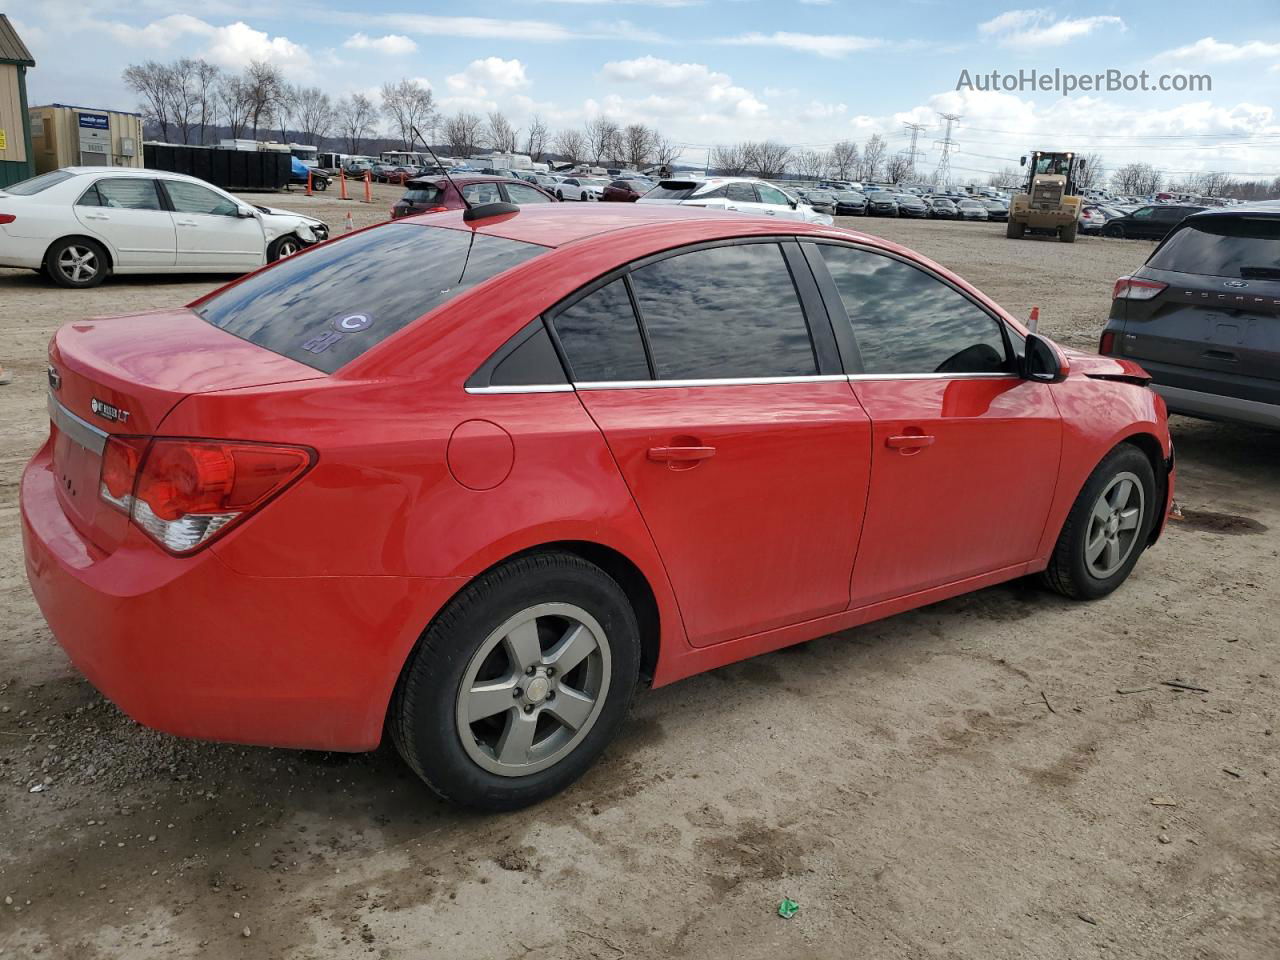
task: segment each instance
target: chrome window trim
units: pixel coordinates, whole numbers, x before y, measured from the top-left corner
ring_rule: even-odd
[[[464,388],[466,393],[471,394],[533,394],[542,393],[573,392],[573,386],[567,383],[562,384],[522,385],[476,386],[468,386]]]
[[[51,393],[47,397],[50,418],[60,431],[66,434],[74,441],[92,452],[102,455],[109,434],[71,412],[57,401]]]
[[[1016,374],[1003,372],[973,373],[850,374],[836,374],[749,378],[725,378],[575,382],[571,384],[521,385],[476,387],[464,387],[467,394],[526,394],[625,389],[681,388],[700,387],[770,385],[797,383],[921,380],[1022,379]]]
[[[815,374],[792,376],[764,377],[673,379],[653,380],[574,382],[572,386],[578,390],[593,391],[613,389],[646,389],[668,387],[686,387],[741,386],[799,383],[836,382],[846,380],[846,374]]]

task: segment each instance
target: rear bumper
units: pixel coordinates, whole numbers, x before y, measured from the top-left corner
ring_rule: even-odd
[[[32,238],[14,237],[6,233],[3,227],[0,227],[0,267],[26,268],[37,269],[42,266],[44,252],[49,242]]]
[[[47,444],[23,472],[20,501],[26,570],[33,593],[56,639],[91,683],[139,723],[180,736],[262,745],[354,751],[374,748],[380,739],[387,702],[401,667],[422,628],[465,580],[392,577],[250,577],[233,572],[208,549],[188,558],[174,558],[155,548],[136,528],[112,554],[102,554],[71,525],[57,499]]]
[[[1280,429],[1280,405],[1199,391],[1152,382],[1151,387],[1165,399],[1169,412],[1205,419],[1244,423]]]

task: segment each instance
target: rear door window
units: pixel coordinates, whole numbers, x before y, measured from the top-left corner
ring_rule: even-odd
[[[333,372],[411,322],[463,292],[546,251],[543,246],[465,231],[403,223],[391,223],[318,247],[253,274],[198,304],[194,309],[205,320],[241,338],[325,372]]]
[[[757,202],[756,194],[751,184],[747,183],[732,183],[727,186],[725,193],[726,199],[733,202],[740,202],[753,203]]]
[[[470,203],[476,205],[501,202],[502,198],[497,182],[477,182],[461,187],[462,196]]]
[[[578,382],[633,380],[650,380],[650,373],[643,343],[625,280],[620,278],[605,285],[554,316],[552,322],[571,369],[573,379]]]
[[[660,379],[759,378],[812,375],[817,373],[816,359],[804,312],[780,246],[769,242],[720,246],[672,256],[640,267],[631,273],[633,288],[650,345],[656,376]]]
[[[99,205],[103,207],[158,211],[163,209],[156,190],[155,179],[138,177],[139,178],[119,178],[98,180],[95,185],[98,204],[93,204],[88,193],[81,201],[86,205]]]
[[[1150,257],[1148,265],[1156,269],[1239,279],[1280,280],[1280,217],[1206,216],[1190,220],[1168,238]]]
[[[548,203],[552,200],[539,190],[525,184],[506,184],[505,189],[511,202],[521,205]]]

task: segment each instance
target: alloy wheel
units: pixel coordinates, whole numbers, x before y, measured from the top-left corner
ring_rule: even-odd
[[[1137,544],[1145,511],[1145,494],[1140,479],[1132,472],[1123,472],[1116,475],[1107,485],[1097,499],[1089,515],[1084,547],[1086,568],[1093,577],[1103,581],[1118,571],[1133,552]]]
[[[579,606],[565,603],[544,603],[520,611],[489,634],[468,663],[457,694],[456,719],[462,744],[469,757],[485,770],[501,776],[516,777],[536,773],[554,765],[574,750],[594,725],[604,705],[611,675],[611,652],[607,636],[597,620]]]
[[[57,266],[60,272],[69,280],[75,283],[82,283],[93,279],[99,271],[98,257],[95,251],[89,247],[76,244],[71,244],[64,248],[58,257]]]

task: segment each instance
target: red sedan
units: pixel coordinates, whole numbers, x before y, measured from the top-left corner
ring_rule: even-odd
[[[22,525],[30,584],[55,636],[90,681],[140,722],[181,736],[356,752],[374,748],[388,728],[405,759],[439,795],[477,808],[510,809],[551,795],[581,775],[618,731],[638,683],[660,684],[1030,573],[1066,596],[1091,600],[1117,588],[1162,529],[1173,491],[1173,456],[1163,403],[1133,362],[1060,350],[949,271],[893,243],[845,230],[695,209],[622,205],[481,208],[390,222],[308,249],[179,308],[65,324],[50,344],[50,436],[21,478]]]
[[[634,202],[654,187],[651,182],[623,178],[611,181],[604,189],[601,196],[601,201],[614,202]]]

